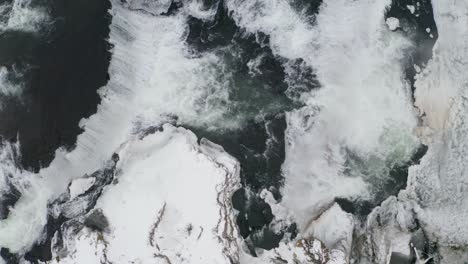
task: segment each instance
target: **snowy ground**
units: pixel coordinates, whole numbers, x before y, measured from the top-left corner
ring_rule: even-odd
[[[61,247],[57,246],[54,259],[60,263],[97,263],[104,261],[115,263],[163,263],[167,261],[171,263],[229,263],[229,259],[237,263],[239,247],[230,198],[239,183],[238,170],[238,163],[217,146],[203,141],[199,146],[195,135],[182,128],[177,128],[167,125],[163,131],[129,142],[117,153],[119,156],[114,183],[106,187],[93,210],[101,210],[109,225],[96,232],[86,227],[78,231],[73,225],[63,231],[65,244]]]
[[[55,160],[36,175],[16,168],[13,157],[18,145],[4,145],[0,150],[3,165],[0,171],[0,185],[5,186],[11,180],[23,195],[6,219],[0,220],[0,245],[20,255],[42,238],[48,214],[68,217],[52,241],[53,263],[349,263],[356,259],[363,263],[388,263],[395,255],[412,256],[420,263],[432,257],[438,263],[457,264],[468,258],[468,227],[467,162],[468,126],[464,118],[468,115],[467,93],[468,47],[468,4],[458,0],[433,2],[439,37],[432,59],[417,77],[414,108],[411,99],[410,88],[403,75],[404,53],[413,44],[399,33],[397,20],[384,18],[384,13],[390,1],[358,1],[330,0],[323,4],[313,26],[283,0],[227,0],[226,5],[240,27],[253,34],[267,33],[274,54],[286,60],[302,59],[305,64],[314,68],[323,87],[301,97],[305,107],[288,113],[286,160],[283,166],[285,181],[283,201],[277,202],[267,190],[261,194],[275,215],[274,225],[298,223],[298,236],[290,241],[286,235],[278,248],[268,251],[258,249],[253,257],[238,232],[230,197],[240,184],[239,163],[219,146],[197,137],[189,130],[169,124],[173,114],[186,124],[219,122],[228,107],[213,102],[226,98],[226,90],[213,71],[220,61],[215,53],[206,52],[198,56],[191,56],[183,42],[188,14],[208,21],[215,14],[210,10],[202,10],[198,1],[192,1],[174,16],[162,16],[169,8],[170,0],[153,4],[135,0],[125,4],[115,0],[111,12],[113,16],[110,40],[114,45],[108,85],[100,90],[102,101],[96,114],[81,122],[84,132],[80,135],[73,151],[57,150]],[[407,187],[396,197],[390,197],[361,223],[351,214],[345,212],[333,201],[337,197],[368,199],[372,197],[374,189],[385,177],[387,162],[399,163],[408,159],[421,141],[428,144],[429,150],[419,165],[411,167]],[[359,167],[348,177],[346,158],[350,152],[371,164],[370,174],[364,174]],[[436,244],[438,250],[428,251],[422,246],[426,240]],[[414,6],[409,6],[407,12],[414,13]]]
[[[70,219],[63,223],[61,231],[55,234],[53,246],[54,261],[73,263],[98,263],[102,261],[114,261],[119,263],[155,261],[160,264],[170,260],[174,263],[237,263],[240,259],[249,258],[233,219],[235,214],[230,205],[231,194],[239,187],[238,163],[219,148],[203,139],[199,145],[195,136],[187,130],[166,125],[163,132],[147,135],[143,134],[171,120],[166,114],[174,114],[187,123],[202,118],[208,123],[219,118],[218,109],[208,103],[200,106],[198,101],[206,98],[206,85],[214,82],[210,70],[218,60],[214,55],[208,54],[198,58],[189,57],[182,41],[187,13],[208,19],[211,14],[199,10],[196,5],[189,5],[187,10],[171,17],[155,16],[145,12],[135,11],[115,0],[111,13],[113,17],[110,41],[114,44],[113,55],[110,67],[110,82],[100,90],[102,101],[96,114],[80,123],[85,132],[78,137],[76,148],[70,152],[64,149],[57,150],[55,159],[50,166],[41,170],[38,175],[21,175],[28,173],[14,171],[15,177],[24,181],[21,198],[11,210],[9,217],[0,221],[0,244],[20,256],[36,242],[43,239],[43,229],[47,222],[47,214],[62,215]],[[287,259],[302,254],[302,259],[326,257],[319,241],[308,239],[300,246],[293,243],[283,245],[284,250],[264,253],[264,263],[278,256]],[[112,157],[116,152],[119,156],[112,185],[107,182],[109,167],[115,161]],[[97,228],[88,228],[90,218],[102,224]],[[107,186],[97,186],[105,182]]]
[[[468,78],[466,74],[468,67],[468,3],[464,1],[449,0],[449,1],[433,1],[434,12],[439,32],[439,38],[434,49],[434,55],[427,67],[418,77],[416,95],[416,104],[424,115],[424,126],[421,130],[422,134],[430,144],[429,151],[423,159],[420,166],[414,167],[410,174],[408,190],[408,195],[417,202],[416,212],[424,228],[431,239],[436,242],[440,249],[441,257],[440,263],[465,263],[468,258],[468,225],[466,219],[468,215],[468,195],[467,191],[468,181],[467,173],[468,161],[467,157],[468,131],[468,125],[466,119],[468,115]]]

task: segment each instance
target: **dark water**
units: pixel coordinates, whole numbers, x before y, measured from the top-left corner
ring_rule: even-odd
[[[409,59],[405,69],[406,79],[409,81],[414,93],[414,78],[417,73],[412,65],[418,65],[423,69],[432,55],[432,49],[438,37],[437,27],[434,19],[432,5],[430,0],[392,0],[392,4],[388,10],[386,16],[389,17],[397,17],[400,21],[401,29],[398,30],[403,32],[405,35],[414,41],[416,48],[411,50],[408,55]],[[407,10],[407,5],[412,5],[416,7],[416,12],[412,14]],[[426,31],[428,27],[433,37],[432,39]]]
[[[270,207],[257,195],[263,189],[270,189],[277,199],[281,199],[280,189],[284,179],[281,173],[281,166],[285,159],[284,139],[286,124],[283,112],[299,106],[290,101],[285,108],[259,120],[255,119],[249,120],[242,129],[235,131],[208,131],[198,128],[190,128],[200,137],[205,137],[221,145],[232,155],[238,159],[241,165],[241,177],[243,187],[233,195],[233,206],[239,211],[237,222],[242,236],[248,240],[253,248],[258,247],[269,249],[276,247],[285,233],[292,230],[284,230],[278,234],[274,234],[268,227],[273,218]],[[212,22],[203,22],[194,18],[189,20],[190,28],[187,43],[197,52],[211,51],[224,47],[233,47],[233,43],[241,47],[244,51],[239,65],[244,65],[250,58],[254,58],[258,53],[258,49],[266,50],[271,61],[267,62],[266,68],[262,69],[261,77],[256,84],[267,83],[269,88],[275,94],[268,99],[284,97],[287,88],[282,58],[272,55],[268,47],[268,36],[258,34],[254,36],[243,34],[242,30],[238,28],[226,12],[221,1],[217,11],[216,19]],[[423,68],[431,56],[432,49],[437,37],[437,30],[433,17],[430,1],[421,1],[416,13],[411,15],[406,6],[412,4],[417,6],[416,1],[394,0],[386,13],[386,17],[397,17],[400,21],[401,27],[399,31],[415,42],[415,48],[408,50],[405,71],[405,77],[412,86],[414,91],[415,64]],[[350,212],[363,219],[377,206],[389,196],[394,195],[406,187],[409,166],[417,164],[427,150],[427,146],[421,145],[410,160],[402,164],[389,168],[389,176],[387,181],[378,186],[373,200],[364,201],[358,200],[350,200],[338,197],[336,201],[345,211]],[[311,24],[315,24],[315,16],[322,1],[292,1],[292,5],[301,13],[308,17]],[[296,80],[303,81],[302,86],[305,91],[320,87],[312,71],[307,81],[300,77],[306,76],[298,74]],[[234,69],[234,73],[241,75],[242,79],[248,78],[242,68]],[[431,28],[434,38],[430,38],[426,31],[427,27]],[[273,142],[271,146],[266,145],[266,141]]]
[[[106,0],[38,0],[31,3],[46,8],[51,18],[50,22],[39,32],[6,31],[0,34],[0,64],[10,69],[17,68],[22,74],[21,78],[11,80],[24,85],[24,91],[21,99],[13,98],[1,98],[4,106],[0,113],[0,135],[5,139],[14,141],[18,138],[21,142],[17,165],[34,171],[47,166],[53,158],[56,148],[61,147],[72,148],[81,130],[78,125],[79,120],[94,113],[100,100],[96,90],[107,83],[111,47],[107,41],[111,18],[107,13],[111,3]],[[25,257],[31,261],[50,259],[50,242],[54,229],[63,220],[50,217],[45,232],[48,236],[46,240],[33,248]],[[7,195],[2,197],[0,208],[0,214],[7,216],[9,207],[15,204],[20,195],[14,188]],[[1,248],[0,255],[9,263],[17,263],[18,259],[5,248]]]
[[[282,185],[281,166],[285,158],[285,133],[286,127],[285,112],[302,106],[286,95],[287,87],[285,70],[283,66],[285,60],[272,54],[269,44],[268,36],[261,34],[248,34],[238,27],[225,9],[223,2],[207,1],[205,6],[217,8],[216,18],[212,21],[205,22],[193,17],[189,19],[189,32],[186,42],[192,49],[194,54],[209,51],[216,53],[229,63],[229,68],[233,75],[230,91],[230,100],[238,102],[239,107],[233,109],[225,118],[229,120],[241,116],[245,117],[245,121],[239,129],[226,130],[222,129],[206,129],[202,127],[189,127],[200,138],[204,137],[220,145],[240,162],[241,166],[240,176],[243,187],[236,192],[233,197],[233,207],[239,211],[237,221],[242,237],[247,238],[252,248],[258,247],[269,249],[276,247],[286,231],[276,234],[268,228],[273,218],[271,207],[258,196],[261,190],[266,189],[270,190],[280,199],[279,189]],[[254,75],[248,72],[247,62],[260,56],[264,56],[258,68],[259,73]],[[301,85],[309,90],[318,86]],[[305,79],[297,82],[306,82],[311,80]]]
[[[94,113],[100,99],[95,91],[107,82],[108,76],[107,70],[110,58],[110,46],[107,41],[109,30],[110,16],[106,13],[110,6],[110,1],[81,0],[77,1],[65,0],[34,1],[38,5],[46,7],[52,19],[51,25],[47,25],[46,29],[37,33],[27,33],[15,31],[6,32],[0,35],[0,65],[19,65],[25,72],[24,81],[25,91],[20,101],[16,99],[7,100],[6,106],[0,113],[0,135],[9,140],[16,140],[17,135],[21,143],[21,162],[24,167],[36,171],[41,167],[46,167],[53,158],[55,150],[61,146],[70,148],[74,145],[77,135],[82,131],[78,126],[79,120]]]
[[[285,112],[302,106],[293,99],[297,94],[320,87],[312,69],[304,69],[300,60],[291,63],[295,91],[288,91],[284,66],[285,59],[273,55],[269,45],[268,36],[261,34],[247,34],[237,27],[220,0],[204,0],[205,8],[218,8],[214,21],[206,22],[193,18],[188,20],[189,28],[186,42],[195,56],[207,51],[215,52],[227,62],[232,70],[230,93],[232,99],[240,103],[226,118],[244,117],[241,127],[237,129],[207,128],[180,124],[190,129],[200,138],[204,137],[220,145],[240,162],[242,187],[233,195],[233,206],[239,211],[237,222],[242,236],[246,238],[252,250],[257,247],[268,249],[276,247],[285,233],[295,233],[295,224],[277,234],[268,228],[273,218],[271,208],[259,196],[259,191],[269,189],[277,200],[281,199],[280,191],[284,179],[281,173],[281,166],[285,158],[285,133],[286,127]],[[36,3],[47,6],[53,21],[52,26],[39,34],[16,32],[6,32],[0,36],[0,65],[21,67],[27,73],[22,80],[26,85],[23,102],[11,98],[0,113],[0,135],[11,140],[19,136],[22,156],[20,162],[23,167],[36,170],[49,164],[56,149],[61,146],[72,148],[81,130],[78,125],[79,120],[94,113],[99,102],[96,90],[107,82],[110,53],[110,46],[106,40],[109,33],[110,16],[106,13],[110,6],[109,0],[49,0]],[[437,36],[437,30],[432,15],[430,0],[420,1],[419,17],[409,14],[406,5],[412,4],[416,6],[416,0],[394,0],[386,16],[398,17],[403,27],[402,31],[415,41],[417,47],[408,53],[409,60],[406,69],[406,78],[413,85],[415,73],[413,64],[424,66],[431,55],[431,51]],[[418,162],[425,152],[426,146],[422,146],[410,162],[392,169],[391,178],[374,201],[351,201],[341,198],[336,200],[344,210],[364,217],[385,199],[406,187],[407,171],[409,166]],[[54,232],[69,219],[50,217],[46,230],[47,239],[34,247],[26,256],[30,261],[50,260],[50,240]],[[308,1],[296,0],[291,2],[294,7],[309,18],[311,24],[322,1]],[[256,75],[252,75],[246,65],[248,61],[259,56],[263,56]],[[9,263],[16,263],[16,257],[3,248],[0,253]],[[181,3],[173,3],[167,15],[172,15],[180,9]],[[90,201],[96,200],[101,188],[110,182],[102,182],[101,187],[95,186],[96,195]],[[428,37],[425,27],[431,28],[434,39]],[[252,87],[259,87],[253,94]],[[91,204],[89,210],[95,205]]]
[[[407,59],[405,67],[405,77],[412,87],[414,102],[414,88],[415,77],[417,73],[413,65],[418,65],[422,70],[432,57],[432,49],[438,37],[437,30],[433,15],[432,6],[430,0],[423,1],[409,0],[393,0],[391,5],[386,12],[385,17],[394,17],[399,19],[401,28],[397,30],[415,43],[414,47],[407,51]],[[354,214],[363,219],[377,206],[390,196],[397,195],[399,191],[406,188],[409,167],[419,163],[420,159],[424,156],[427,150],[427,146],[421,145],[413,154],[412,158],[403,164],[394,166],[390,168],[388,180],[381,185],[377,191],[373,200],[351,200],[344,198],[336,197],[336,202],[346,211]],[[406,5],[413,5],[417,7],[415,13],[411,14]],[[362,163],[359,158],[350,156],[353,163]],[[430,28],[433,38],[426,32],[426,28]],[[420,5],[416,5],[419,1]]]

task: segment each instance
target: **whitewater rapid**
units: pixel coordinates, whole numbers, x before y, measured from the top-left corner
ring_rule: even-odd
[[[336,0],[323,2],[313,25],[285,1],[227,1],[228,8],[232,10],[237,23],[253,33],[263,32],[269,35],[273,52],[290,60],[300,58],[306,62],[306,66],[314,68],[321,88],[303,96],[306,107],[288,113],[286,160],[282,167],[285,177],[284,198],[285,207],[290,208],[303,229],[307,222],[337,197],[370,199],[374,185],[378,185],[388,177],[386,170],[393,164],[408,160],[418,146],[418,140],[414,133],[417,123],[417,112],[412,103],[409,83],[404,79],[405,52],[413,45],[401,33],[389,31],[384,15],[390,1],[358,1],[352,2]],[[351,154],[366,162],[366,168],[352,167],[349,161]]]
[[[112,17],[109,40],[112,45],[108,83],[98,91],[101,100],[96,113],[80,121],[81,132],[73,149],[59,148],[49,166],[33,173],[18,166],[20,141],[15,143],[4,142],[0,149],[0,199],[14,189],[22,194],[0,221],[0,245],[25,263],[24,256],[34,245],[49,240],[54,263],[136,262],[148,263],[268,263],[273,260],[330,263],[387,263],[396,255],[413,256],[419,261],[431,258],[438,263],[463,263],[468,245],[466,178],[466,97],[468,54],[468,5],[459,0],[433,2],[432,6],[439,36],[430,61],[425,65],[413,65],[417,72],[414,88],[406,73],[412,52],[418,47],[398,19],[386,17],[392,1],[360,0],[326,0],[312,16],[289,0],[228,0],[220,2],[239,29],[234,35],[240,39],[252,36],[259,46],[267,46],[282,70],[287,88],[279,100],[256,80],[244,83],[232,72],[237,61],[244,62],[238,43],[230,43],[220,48],[197,49],[187,43],[192,18],[208,24],[217,19],[218,5],[208,6],[197,0],[154,2],[113,0],[109,12]],[[285,160],[281,167],[281,198],[274,197],[272,189],[248,193],[267,203],[273,215],[267,227],[283,236],[277,247],[267,250],[252,247],[252,236],[243,239],[236,221],[239,212],[233,209],[231,195],[242,186],[250,190],[241,177],[242,163],[218,145],[199,137],[184,126],[200,131],[230,134],[243,129],[248,121],[279,113],[286,115]],[[13,3],[10,19],[1,26],[35,31],[47,21],[41,10],[31,11],[27,3],[18,0]],[[408,166],[423,143],[429,148],[419,165],[410,166],[406,188],[388,196],[385,189],[392,180],[392,168]],[[335,201],[339,198],[355,202],[376,202],[369,213],[363,216],[347,212]],[[245,61],[247,76],[262,76],[261,64],[271,55],[263,53]],[[21,90],[8,82],[6,68],[0,68],[1,93],[11,95]],[[64,220],[50,238],[46,233],[51,217]],[[427,248],[409,245],[417,238],[438,246]],[[406,8],[407,15],[418,15],[420,4]],[[297,225],[294,236],[284,230]],[[297,78],[309,78],[314,80],[298,84]],[[269,134],[266,145],[276,139]]]

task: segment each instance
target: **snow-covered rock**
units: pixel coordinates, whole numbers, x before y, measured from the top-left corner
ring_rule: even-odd
[[[412,234],[412,230],[416,230],[418,227],[414,217],[411,206],[401,202],[395,197],[389,197],[382,205],[374,209],[367,219],[364,228],[358,230],[358,249],[362,258],[359,260],[364,263],[375,263],[384,264],[389,263],[392,256],[408,256],[409,259],[412,255],[412,249],[410,245]]]
[[[115,169],[116,176],[112,184],[106,186],[92,211],[85,216],[75,218],[63,224],[61,230],[55,234],[52,247],[54,257],[52,263],[189,263],[263,263],[277,263],[281,260],[287,263],[346,263],[346,254],[342,251],[329,251],[323,242],[313,237],[281,242],[279,247],[269,251],[261,250],[258,257],[251,256],[238,232],[234,217],[235,213],[231,204],[231,195],[239,186],[239,163],[218,146],[203,138],[199,144],[195,135],[186,129],[165,125],[163,131],[127,142],[118,155],[119,159]]]
[[[309,239],[301,239],[295,242],[284,243],[280,243],[279,247],[269,251],[264,251],[257,257],[252,257],[251,255],[245,254],[241,255],[241,263],[249,264],[282,263],[293,263],[302,264],[315,263],[326,264],[324,263],[333,264],[343,264],[346,262],[334,262],[333,258],[331,258],[323,244],[323,243],[315,239],[307,240]]]
[[[468,164],[468,124],[466,120],[468,113],[468,78],[466,74],[468,70],[468,16],[466,10],[468,10],[468,2],[464,1],[449,0],[445,1],[433,1],[434,17],[437,24],[439,36],[433,51],[433,57],[424,70],[417,76],[415,97],[417,106],[424,115],[424,126],[432,132],[426,138],[429,143],[429,150],[422,160],[420,166],[411,167],[406,195],[417,202],[415,211],[424,229],[431,240],[436,242],[440,253],[440,263],[449,263],[453,264],[462,263],[466,260],[468,244],[468,223],[466,219],[468,212],[468,174],[467,170]]]
[[[320,215],[320,217],[313,221],[308,225],[307,229],[302,232],[304,237],[313,237],[323,242],[330,252],[331,255],[335,256],[336,260],[340,259],[344,262],[348,262],[348,259],[351,254],[353,239],[353,235],[355,224],[355,220],[352,214],[347,213],[342,210],[339,205],[335,203],[327,210]]]
[[[129,142],[118,154],[120,159],[117,165],[118,174],[111,185],[107,186],[97,202],[94,210],[101,210],[109,226],[104,230],[82,227],[76,233],[77,225],[64,225],[63,238],[55,241],[61,241],[62,246],[56,243],[54,247],[54,258],[57,263],[99,263],[105,261],[116,263],[223,263],[238,262],[239,247],[237,231],[230,199],[232,192],[238,188],[239,180],[239,164],[219,147],[205,140],[198,144],[194,134],[184,129],[166,125],[163,131]]]
[[[86,191],[95,183],[96,179],[93,177],[87,177],[85,178],[80,178],[73,180],[69,187],[70,198],[72,199],[77,197],[78,195],[82,194]]]

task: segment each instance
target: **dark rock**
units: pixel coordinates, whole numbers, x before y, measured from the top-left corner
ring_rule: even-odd
[[[87,217],[84,222],[84,225],[89,228],[93,230],[95,230],[101,232],[105,231],[108,227],[109,223],[107,219],[103,213],[101,209],[96,209],[89,215]]]

